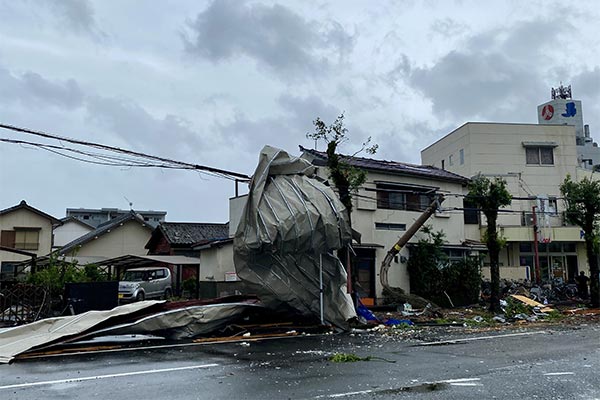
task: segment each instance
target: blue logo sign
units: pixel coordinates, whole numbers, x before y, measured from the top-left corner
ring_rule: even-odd
[[[561,114],[564,117],[572,117],[576,115],[577,111],[574,102],[569,102],[564,105],[566,106],[565,113]]]

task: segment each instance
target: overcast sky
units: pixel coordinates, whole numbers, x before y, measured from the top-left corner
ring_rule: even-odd
[[[248,174],[253,173],[260,150],[266,143],[299,155],[298,145],[315,146],[305,136],[317,116],[329,122],[344,111],[351,140],[341,151],[354,152],[369,135],[380,146],[376,157],[420,164],[420,150],[467,121],[537,123],[536,106],[550,99],[550,87],[571,83],[574,97],[582,101],[584,120],[595,139],[600,139],[600,10],[596,1],[362,1],[225,1],[29,0],[0,0],[0,122]],[[87,164],[26,146],[0,143],[0,210],[24,201],[58,218],[65,216],[65,208],[127,208],[130,200],[136,209],[166,210],[168,221],[227,222],[229,197],[234,196],[233,182],[188,171],[123,168]],[[36,141],[41,139],[0,129],[0,137]]]

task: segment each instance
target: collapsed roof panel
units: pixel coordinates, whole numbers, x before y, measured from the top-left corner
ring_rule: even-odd
[[[286,152],[266,145],[261,152],[258,165],[252,179],[247,202],[234,239],[234,262],[238,276],[257,294],[265,305],[276,308],[282,305],[290,306],[302,315],[320,315],[320,271],[323,270],[324,316],[326,321],[340,327],[345,327],[348,319],[356,316],[351,298],[346,292],[347,277],[344,268],[333,252],[350,242],[351,233],[346,210],[332,189],[316,178],[316,169],[307,160],[291,156]]]

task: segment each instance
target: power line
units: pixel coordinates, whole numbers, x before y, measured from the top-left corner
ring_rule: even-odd
[[[251,179],[248,175],[198,164],[194,164],[167,158],[161,157],[108,145],[64,137],[45,132],[32,130],[28,129],[0,123],[1,128],[21,133],[29,134],[49,139],[95,148],[101,150],[122,154],[134,158],[121,158],[116,156],[87,152],[67,147],[63,145],[59,146],[31,142],[21,141],[16,141],[9,139],[3,139],[0,141],[16,144],[25,144],[40,148],[63,156],[81,161],[102,165],[140,167],[149,167],[164,168],[196,170],[206,174],[226,179],[247,181]],[[70,156],[62,152],[77,153],[96,160],[96,161],[81,159],[81,157]],[[153,160],[154,164],[142,160]],[[121,162],[124,164],[117,164]]]

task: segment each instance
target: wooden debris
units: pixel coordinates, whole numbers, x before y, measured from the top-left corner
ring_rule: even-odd
[[[556,311],[552,308],[548,306],[550,305],[545,305],[527,297],[522,295],[518,295],[512,294],[510,296],[515,299],[527,305],[532,307],[536,307],[540,308],[540,311],[546,313],[554,311]]]

